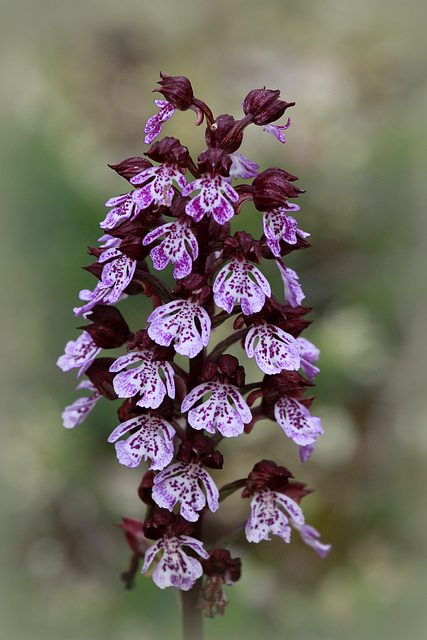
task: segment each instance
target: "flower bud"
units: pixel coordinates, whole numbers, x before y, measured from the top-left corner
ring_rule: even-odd
[[[178,452],[176,457],[178,461],[189,463],[198,458],[202,461],[204,465],[210,468],[221,469],[223,465],[223,457],[221,453],[215,449],[213,440],[208,436],[197,433],[192,440],[186,440],[182,441],[179,447]]]
[[[159,89],[155,89],[154,91],[162,93],[166,100],[178,110],[185,111],[191,107],[193,100],[193,94],[192,85],[186,76],[168,76],[161,73],[161,80],[157,82],[162,87]]]
[[[241,496],[245,498],[266,488],[277,490],[283,489],[289,482],[289,478],[293,478],[293,474],[284,466],[279,466],[273,461],[264,459],[256,464],[246,480],[246,486]]]
[[[205,575],[212,577],[221,577],[224,583],[229,585],[233,582],[235,582],[240,579],[241,573],[241,562],[240,558],[232,558],[228,549],[214,549],[207,560],[203,560],[202,563]]]
[[[280,94],[280,90],[269,90],[265,88],[257,90],[253,90],[245,97],[243,104],[243,108],[245,115],[251,115],[253,119],[254,124],[259,125],[266,125],[279,119],[288,107],[294,106],[296,102],[288,103],[278,99]]]
[[[131,336],[128,325],[121,314],[119,310],[114,307],[103,305],[96,305],[93,309],[88,318],[91,322],[91,324],[80,328],[82,328],[90,334],[96,345],[104,349],[115,348],[122,346]]]
[[[287,199],[298,197],[303,191],[290,183],[297,180],[298,178],[281,169],[272,167],[264,171],[255,178],[252,184],[254,189],[253,196],[254,205],[260,211],[266,211],[287,205]]]
[[[161,140],[154,143],[146,154],[151,159],[160,163],[169,163],[183,167],[186,167],[189,156],[189,153],[187,147],[183,146],[178,139],[171,137],[166,137]]]
[[[224,584],[230,586],[235,582],[240,579],[241,573],[241,562],[240,558],[231,558],[229,550],[223,549],[215,549],[207,560],[202,560],[203,571],[208,578],[203,588],[203,593],[202,606],[206,617],[212,618],[215,613],[219,615],[224,615],[224,611],[228,601],[223,589]]]
[[[240,147],[243,137],[243,130],[239,131],[235,138],[234,136],[222,147],[222,143],[227,136],[236,124],[236,122],[232,116],[228,114],[221,114],[215,121],[213,125],[207,127],[205,137],[208,147],[221,147],[228,153],[233,153]]]
[[[122,177],[123,177],[129,181],[133,177],[144,171],[146,169],[152,166],[149,160],[139,157],[133,157],[124,160],[117,164],[109,164],[108,166],[115,171]]]
[[[116,399],[117,395],[114,390],[113,383],[114,374],[109,371],[110,366],[115,362],[115,358],[97,358],[87,370],[86,373],[89,379],[99,392],[105,397],[110,400]]]
[[[154,476],[154,472],[149,470],[144,475],[138,488],[138,495],[142,502],[150,506],[155,505],[154,499],[153,501],[152,496],[152,491]]]
[[[198,158],[198,168],[201,174],[208,173],[215,175],[220,175],[226,177],[228,176],[232,161],[228,154],[222,149],[216,148],[212,148],[201,153]]]

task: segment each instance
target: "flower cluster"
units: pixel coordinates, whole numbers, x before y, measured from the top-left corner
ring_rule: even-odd
[[[223,438],[238,438],[250,433],[260,418],[276,421],[288,439],[297,445],[303,463],[309,458],[322,431],[319,418],[311,414],[312,397],[303,395],[317,374],[318,349],[300,334],[309,324],[305,317],[310,308],[301,306],[304,296],[296,272],[287,264],[290,252],[308,247],[308,233],[300,230],[294,216],[301,208],[293,201],[303,193],[292,174],[275,167],[259,171],[258,165],[238,152],[247,126],[255,124],[285,143],[284,132],[291,123],[275,124],[292,104],[279,99],[279,91],[264,88],[251,91],[245,98],[240,121],[225,113],[215,119],[209,107],[194,95],[188,78],[161,76],[159,91],[164,99],[154,101],[160,111],[149,119],[145,128],[146,158],[134,157],[110,166],[130,184],[125,193],[107,200],[108,214],[99,226],[106,232],[89,252],[96,261],[86,269],[98,279],[95,288],[79,292],[84,305],[73,310],[87,321],[79,338],[68,343],[57,364],[64,372],[76,367],[77,377],[88,376],[77,387],[91,392],[63,410],[63,423],[68,429],[80,424],[100,399],[121,400],[118,425],[107,438],[115,447],[118,462],[130,469],[148,463],[138,493],[148,509],[144,522],[125,517],[122,526],[133,555],[130,571],[123,575],[127,586],[131,585],[140,558],[143,574],[152,566],[155,585],[187,591],[197,585],[205,615],[222,614],[227,601],[222,585],[230,585],[240,577],[240,561],[223,548],[206,545],[201,536],[201,522],[206,511],[217,513],[222,499],[242,488],[242,498],[252,498],[243,532],[249,543],[258,543],[275,535],[289,544],[292,528],[323,558],[331,547],[319,541],[319,533],[306,522],[299,502],[309,491],[285,468],[268,459],[257,462],[247,477],[217,489],[223,457],[217,447]],[[164,124],[177,112],[192,109],[197,115],[196,125],[206,124],[206,148],[195,161],[178,139],[169,136],[156,141]],[[153,302],[144,326],[131,330],[116,306],[123,298],[141,294]],[[244,230],[230,235],[230,220],[239,214],[246,203],[252,203],[254,224],[261,232],[258,240]],[[245,369],[228,349],[240,343],[248,365],[260,372],[259,382],[245,385]],[[262,269],[270,261],[278,268],[284,287],[275,297]],[[231,317],[235,318],[230,335],[218,343],[214,329]],[[170,264],[176,285],[168,287],[157,274]],[[123,348],[120,357],[108,357],[103,350]],[[237,443],[234,463],[239,465]]]

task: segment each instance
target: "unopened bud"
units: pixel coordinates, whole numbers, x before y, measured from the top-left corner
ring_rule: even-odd
[[[288,107],[294,106],[295,102],[287,103],[278,99],[280,95],[280,90],[269,90],[265,88],[257,90],[252,90],[246,97],[243,103],[243,108],[245,115],[250,115],[255,125],[266,125],[279,119]]]
[[[305,191],[299,188],[290,183],[297,180],[298,178],[281,169],[272,167],[264,171],[255,178],[252,184],[254,189],[253,196],[254,205],[260,211],[267,211],[287,205],[287,199],[297,197]]]
[[[184,76],[168,76],[161,73],[161,79],[158,83],[162,87],[159,89],[155,89],[154,91],[162,93],[166,100],[178,110],[184,111],[189,109],[193,102],[193,93],[192,86],[188,78]]]

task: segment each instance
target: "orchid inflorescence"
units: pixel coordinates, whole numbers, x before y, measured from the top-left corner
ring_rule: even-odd
[[[221,500],[243,488],[242,497],[251,499],[249,516],[243,527],[248,542],[258,543],[276,534],[288,544],[292,528],[323,558],[331,547],[320,542],[318,532],[306,523],[299,502],[309,491],[285,468],[268,459],[257,462],[248,476],[218,489],[208,470],[223,468],[223,457],[217,448],[222,439],[249,434],[258,419],[273,419],[298,447],[302,462],[307,461],[322,430],[320,419],[309,412],[313,397],[303,396],[317,374],[318,349],[300,334],[310,323],[304,318],[310,308],[301,306],[304,296],[296,273],[281,260],[292,251],[310,246],[294,218],[300,207],[291,201],[304,192],[295,185],[296,177],[277,167],[263,170],[238,152],[246,126],[255,123],[283,143],[290,119],[283,125],[274,124],[293,104],[279,100],[279,90],[253,89],[243,101],[244,117],[238,121],[226,113],[215,119],[206,103],[194,97],[188,78],[161,75],[159,91],[165,100],[154,100],[160,111],[145,124],[145,144],[152,144],[144,156],[127,159],[110,167],[131,184],[131,191],[107,200],[109,211],[100,226],[104,233],[97,248],[88,249],[97,260],[86,269],[99,279],[94,289],[79,292],[83,305],[73,311],[90,322],[75,341],[69,341],[57,365],[65,371],[78,367],[78,377],[87,376],[76,388],[89,390],[90,395],[78,399],[62,413],[65,428],[79,426],[100,399],[124,399],[117,412],[120,422],[107,439],[115,445],[118,462],[132,469],[149,459],[150,463],[137,492],[148,508],[144,522],[125,517],[121,525],[133,553],[131,567],[123,576],[130,587],[141,559],[144,574],[161,552],[151,576],[158,587],[190,590],[197,583],[201,592],[199,604],[208,616],[223,612],[227,601],[222,587],[240,578],[240,561],[219,545],[208,549],[201,536],[201,524],[205,511],[217,512]],[[206,121],[206,148],[195,163],[186,147],[170,136],[153,143],[174,111],[195,110],[198,125]],[[152,299],[153,307],[145,327],[132,332],[115,304],[127,297],[142,294]],[[245,202],[252,202],[260,216],[263,233],[258,241],[243,230],[230,235],[230,220],[239,214]],[[226,350],[239,343],[264,376],[257,382],[245,385],[245,368]],[[272,261],[278,268],[284,287],[281,303],[272,294],[270,285],[259,266],[264,261]],[[148,255],[156,272],[172,264],[175,283],[173,290],[149,269]],[[231,334],[219,342],[214,340],[214,330],[231,317],[235,317]],[[99,357],[102,350],[126,347],[126,353],[117,358]],[[189,359],[188,368],[174,361],[177,353]]]

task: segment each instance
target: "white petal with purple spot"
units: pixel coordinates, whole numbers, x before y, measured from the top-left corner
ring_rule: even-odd
[[[289,244],[297,244],[297,221],[288,214],[289,211],[300,211],[299,205],[289,203],[287,208],[281,208],[270,210],[264,213],[263,218],[263,228],[266,239],[266,243],[272,252],[277,258],[281,256],[280,242],[282,239]]]
[[[147,321],[151,323],[148,330],[149,336],[159,345],[168,346],[172,343],[177,353],[193,358],[208,344],[210,336],[211,320],[206,310],[194,302],[186,300],[176,300],[158,307],[151,313]],[[200,324],[200,332],[194,323],[197,317]]]
[[[73,309],[76,316],[85,314],[97,304],[113,304],[117,302],[132,279],[136,268],[136,260],[130,258],[115,248],[109,248],[100,257],[98,261],[102,263],[107,259],[112,258],[112,261],[105,264],[101,276],[101,280],[92,292],[88,290],[82,290],[79,295],[80,299],[89,301],[82,307]]]
[[[120,463],[130,468],[138,467],[142,460],[152,459],[151,470],[163,470],[171,461],[174,454],[173,438],[176,432],[167,421],[154,415],[149,414],[135,417],[119,425],[108,438],[108,442],[113,443],[126,433],[132,429],[138,429],[127,440],[118,442],[115,445],[117,457]]]
[[[278,327],[264,323],[265,324],[255,325],[250,328],[246,336],[245,347],[247,354],[249,358],[255,357],[256,362],[259,368],[265,373],[271,375],[279,374],[283,370],[298,370],[300,366],[300,346],[295,338]]]
[[[219,224],[224,224],[234,216],[234,210],[229,201],[236,202],[239,198],[237,193],[224,177],[218,175],[213,177],[204,177],[196,180],[187,185],[182,191],[182,196],[187,196],[196,190],[200,190],[200,194],[188,202],[186,206],[186,213],[198,222],[205,216],[212,215],[215,221]],[[227,198],[221,193],[224,192]]]
[[[144,144],[149,144],[161,133],[162,125],[175,113],[175,108],[168,101],[160,100],[154,100],[155,104],[159,107],[159,113],[149,118],[145,126],[144,131],[146,135],[144,139]]]
[[[147,208],[153,203],[166,206],[170,206],[174,194],[174,190],[172,184],[174,180],[182,190],[187,185],[187,181],[181,172],[171,163],[166,162],[161,165],[148,168],[130,180],[133,185],[145,184],[149,179],[154,178],[151,182],[136,190],[132,194],[132,199],[141,210]]]
[[[331,544],[325,544],[320,541],[320,533],[313,527],[307,524],[299,525],[291,519],[290,522],[291,526],[296,529],[299,533],[303,542],[314,549],[321,558],[325,558],[329,553],[332,547]]]
[[[276,260],[276,263],[279,269],[284,287],[284,295],[285,301],[293,307],[298,307],[301,303],[305,296],[298,281],[299,277],[295,271],[285,266],[280,260]]]
[[[266,489],[255,495],[251,502],[251,514],[246,524],[245,531],[246,537],[248,541],[257,543],[263,540],[270,540],[269,534],[280,536],[286,543],[290,542],[290,538],[291,530],[289,524],[289,519],[282,510],[287,510],[287,512],[297,524],[304,525],[304,516],[298,504],[286,495]]]
[[[229,384],[215,381],[211,381],[202,384],[193,389],[183,400],[181,408],[182,412],[188,411],[193,405],[207,393],[211,393],[210,398],[195,408],[190,410],[188,416],[189,423],[194,429],[206,431],[213,434],[216,428],[225,437],[236,437],[244,431],[244,424],[248,424],[252,418],[250,409],[239,392]]]
[[[306,376],[312,381],[319,372],[319,368],[313,364],[318,361],[320,353],[319,349],[313,344],[305,338],[299,337],[296,339],[300,346],[301,350],[301,367]]]
[[[187,520],[191,522],[197,521],[199,517],[198,511],[202,510],[205,506],[207,501],[209,508],[213,513],[219,506],[218,500],[219,494],[217,487],[210,476],[201,464],[178,462],[168,467],[155,476],[152,496],[155,502],[161,507],[172,511],[176,503],[180,503],[180,513]],[[202,490],[201,485],[205,487],[206,495]]]
[[[241,302],[242,313],[248,315],[259,312],[262,308],[265,301],[265,297],[271,296],[271,289],[267,280],[258,268],[243,257],[237,257],[232,259],[230,263],[224,266],[219,272],[214,283],[213,288],[215,303],[221,308],[231,314],[235,303]]]
[[[188,223],[178,219],[174,222],[165,224],[155,229],[145,236],[143,240],[143,245],[148,245],[163,235],[164,239],[159,245],[151,250],[150,255],[152,259],[154,268],[158,270],[164,269],[171,261],[175,266],[173,274],[174,278],[179,279],[184,278],[190,274],[192,269],[192,262],[198,258],[198,245],[195,236]],[[191,256],[188,250],[188,248],[191,252]]]
[[[259,165],[249,160],[244,156],[238,152],[235,152],[228,155],[232,159],[232,163],[229,172],[230,178],[234,178],[249,179],[256,177],[258,174]]]
[[[61,368],[64,372],[74,368],[80,367],[77,377],[80,378],[90,366],[101,350],[93,340],[88,332],[83,331],[81,335],[76,341],[69,341],[66,345],[64,355],[60,356],[57,362],[57,366]]]
[[[100,392],[96,388],[89,380],[83,380],[77,387],[77,389],[87,389],[93,392],[90,396],[77,399],[73,404],[66,407],[62,413],[63,425],[66,428],[73,428],[81,424],[94,407],[97,402],[102,396]]]
[[[159,551],[163,551],[163,555],[153,572],[153,580],[158,587],[162,589],[171,586],[176,590],[180,589],[186,591],[190,589],[196,581],[203,573],[203,569],[201,563],[195,558],[189,556],[181,550],[180,546],[188,546],[194,550],[199,555],[205,559],[210,556],[203,547],[201,542],[187,535],[173,537],[164,537],[154,543],[148,550],[145,555],[142,573],[146,572],[151,564],[155,556]]]
[[[268,125],[263,126],[263,130],[275,136],[283,145],[286,141],[285,140],[284,131],[288,129],[291,123],[290,117],[288,118],[287,123],[284,125],[266,124]]]
[[[132,220],[137,216],[140,211],[140,209],[135,203],[132,198],[132,193],[128,193],[117,197],[109,199],[105,204],[106,207],[115,207],[109,211],[104,220],[104,221],[100,223],[100,229],[115,229],[119,224],[125,220]]]
[[[115,373],[120,371],[114,378],[113,383],[114,389],[119,398],[128,398],[134,396],[141,393],[141,397],[136,404],[142,407],[155,409],[162,403],[166,394],[171,398],[175,397],[174,371],[170,362],[151,359],[153,354],[149,351],[141,351],[128,354],[117,359],[110,368],[111,372]],[[143,362],[139,367],[126,371],[121,370],[127,366],[136,362]],[[164,382],[159,374],[160,369],[166,378]]]
[[[287,436],[291,438],[297,445],[304,446],[313,444],[317,439],[320,434],[323,434],[320,418],[312,416],[307,408],[295,399],[287,396],[282,396],[277,402],[274,409],[274,414],[277,421]]]

